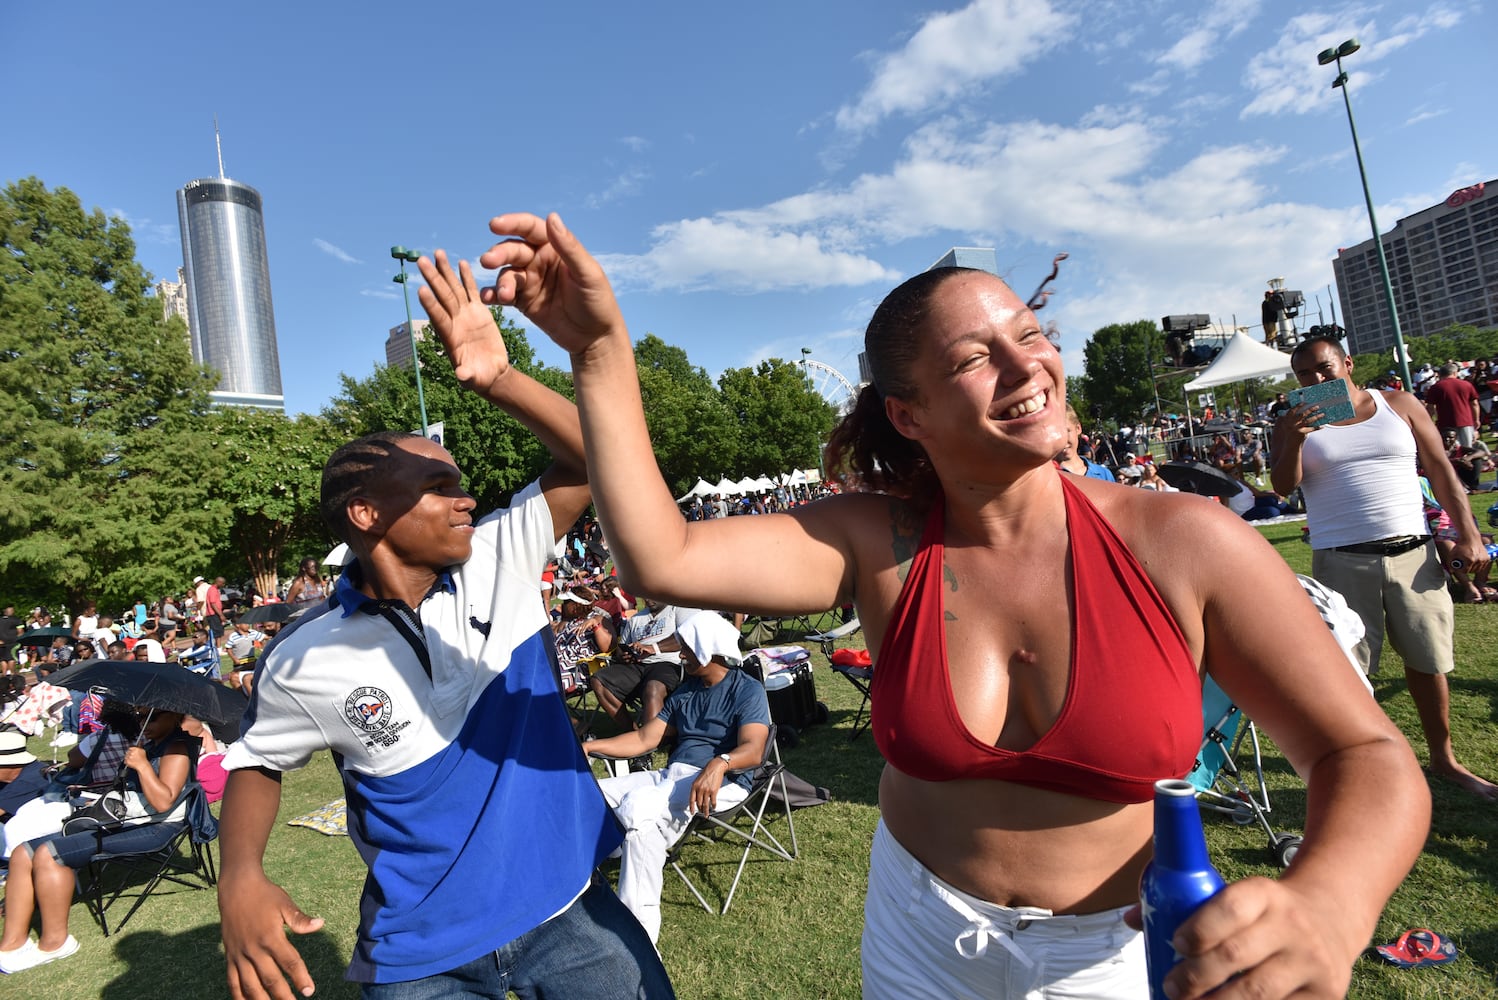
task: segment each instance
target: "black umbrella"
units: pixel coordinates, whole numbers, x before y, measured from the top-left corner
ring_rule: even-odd
[[[1174,461],[1160,464],[1157,470],[1159,476],[1180,491],[1209,496],[1230,497],[1236,495],[1243,486],[1229,474],[1200,462]]]
[[[23,632],[14,645],[20,646],[47,647],[52,645],[54,639],[60,637],[71,638],[72,634],[70,629],[57,627],[46,627]]]
[[[225,732],[236,732],[248,701],[242,693],[174,664],[132,660],[123,661],[92,659],[76,663],[49,676],[48,683],[76,690],[101,689],[114,699],[134,705],[190,714],[213,727]]]
[[[237,622],[252,624],[271,622],[284,623],[300,610],[304,610],[305,606],[282,603],[272,603],[250,608],[236,618]]]

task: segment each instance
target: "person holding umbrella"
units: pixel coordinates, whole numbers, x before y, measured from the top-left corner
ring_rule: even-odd
[[[80,949],[77,939],[68,932],[70,910],[77,884],[76,869],[83,867],[99,849],[99,833],[91,831],[69,835],[63,834],[22,844],[12,852],[5,896],[3,933],[0,937],[0,971],[11,974],[72,956]],[[137,822],[103,838],[109,850],[127,852],[135,842],[155,843],[155,833],[136,828],[153,819],[173,821],[175,809],[186,810],[180,794],[192,775],[198,745],[181,730],[182,713],[138,708],[143,727],[140,741],[125,752],[124,765],[129,772],[125,787],[127,825],[132,818]],[[31,918],[39,913],[42,927],[37,940],[30,939]]]

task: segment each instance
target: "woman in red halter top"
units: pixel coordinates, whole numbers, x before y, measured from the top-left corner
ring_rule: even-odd
[[[1428,792],[1407,743],[1365,691],[1283,561],[1239,518],[1194,496],[1139,491],[1062,475],[1050,461],[1066,445],[1065,380],[1058,352],[1023,301],[994,275],[952,268],[920,275],[891,292],[869,323],[865,346],[874,377],[829,445],[829,468],[843,469],[847,493],[779,515],[685,523],[659,477],[643,417],[631,341],[602,270],[557,218],[514,214],[490,222],[501,241],[480,259],[502,272],[484,302],[517,307],[571,354],[593,490],[620,572],[629,589],[677,604],[779,614],[820,610],[855,600],[875,662],[874,727],[885,756],[863,944],[865,996],[1003,996],[1144,996],[1137,933],[1123,923],[1151,845],[1150,782],[1188,771],[1200,729],[1200,676],[1206,670],[1273,739],[1308,782],[1307,838],[1294,866],[1281,879],[1245,878],[1204,906],[1176,939],[1184,960],[1171,976],[1180,997],[1200,996],[1241,972],[1225,996],[1342,996],[1384,903],[1417,857],[1428,823]]]

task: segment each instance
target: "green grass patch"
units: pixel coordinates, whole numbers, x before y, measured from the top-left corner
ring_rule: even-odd
[[[666,874],[660,947],[679,994],[685,998],[858,998],[859,948],[868,848],[877,817],[877,781],[883,763],[868,732],[851,743],[847,736],[860,696],[815,652],[817,694],[831,709],[830,723],[810,728],[784,758],[793,773],[833,791],[833,802],[795,814],[801,856],[794,864],[759,856],[752,860],[727,916],[706,914],[672,872]],[[1498,995],[1498,850],[1498,807],[1477,803],[1444,783],[1433,782],[1434,816],[1430,837],[1415,869],[1392,898],[1378,926],[1377,939],[1387,941],[1412,926],[1430,926],[1455,940],[1464,957],[1448,967],[1400,971],[1363,958],[1356,965],[1350,997],[1359,998],[1488,998]],[[70,924],[83,949],[70,960],[0,980],[0,997],[101,997],[107,1000],[215,1000],[227,995],[214,894],[172,889],[149,901],[122,932],[106,940],[79,905]],[[352,948],[364,870],[349,841],[279,824],[269,844],[266,869],[308,913],[326,918],[324,930],[296,941],[318,982],[318,997],[353,998],[359,992],[341,977]],[[1473,770],[1492,776],[1498,767],[1498,607],[1457,605],[1457,671],[1451,682],[1453,723],[1458,754]],[[1208,817],[1207,834],[1216,863],[1229,880],[1277,872],[1262,830]],[[320,754],[309,768],[286,776],[281,819],[290,819],[343,795],[328,754]],[[1373,680],[1378,699],[1424,760],[1424,743],[1396,653],[1386,648],[1381,674]],[[1272,745],[1264,746],[1275,829],[1299,831],[1303,819],[1304,789]],[[726,889],[738,857],[729,847],[696,845],[687,867],[712,901]],[[1310,552],[1296,523],[1260,529],[1294,569],[1309,573]],[[1472,505],[1484,522],[1489,498],[1478,494]]]

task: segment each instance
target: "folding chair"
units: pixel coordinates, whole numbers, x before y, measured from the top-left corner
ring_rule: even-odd
[[[861,703],[855,715],[850,741],[855,739],[869,726],[868,712],[872,678],[872,667],[861,663],[839,662],[840,656],[835,659],[835,655],[846,651],[835,650],[836,643],[857,633],[862,628],[859,618],[853,618],[848,622],[826,632],[807,635],[807,639],[818,643],[832,670],[842,676],[861,693]]]
[[[187,805],[183,820],[150,822],[126,827],[101,827],[97,832],[98,844],[86,867],[79,872],[79,894],[107,938],[111,933],[106,913],[120,898],[133,898],[133,904],[112,930],[119,931],[163,881],[192,889],[212,888],[216,883],[216,867],[211,846],[218,833],[218,821],[210,812],[203,787],[194,780],[185,785],[180,801]],[[132,830],[131,847],[127,854],[110,848],[112,839],[118,846],[121,829]],[[157,836],[143,843],[137,830],[149,830]]]
[[[743,848],[736,871],[717,915],[727,914],[752,851],[758,847],[785,861],[794,861],[798,855],[798,847],[785,779],[785,769],[778,751],[775,726],[771,724],[763,758],[758,766],[748,795],[738,804],[708,815],[696,814],[668,853],[667,861],[708,913],[716,912],[681,865],[682,853],[693,840],[730,843]],[[766,824],[767,814],[772,818],[783,809],[787,823],[790,845],[788,850]],[[746,769],[734,769],[729,775],[742,774]]]

